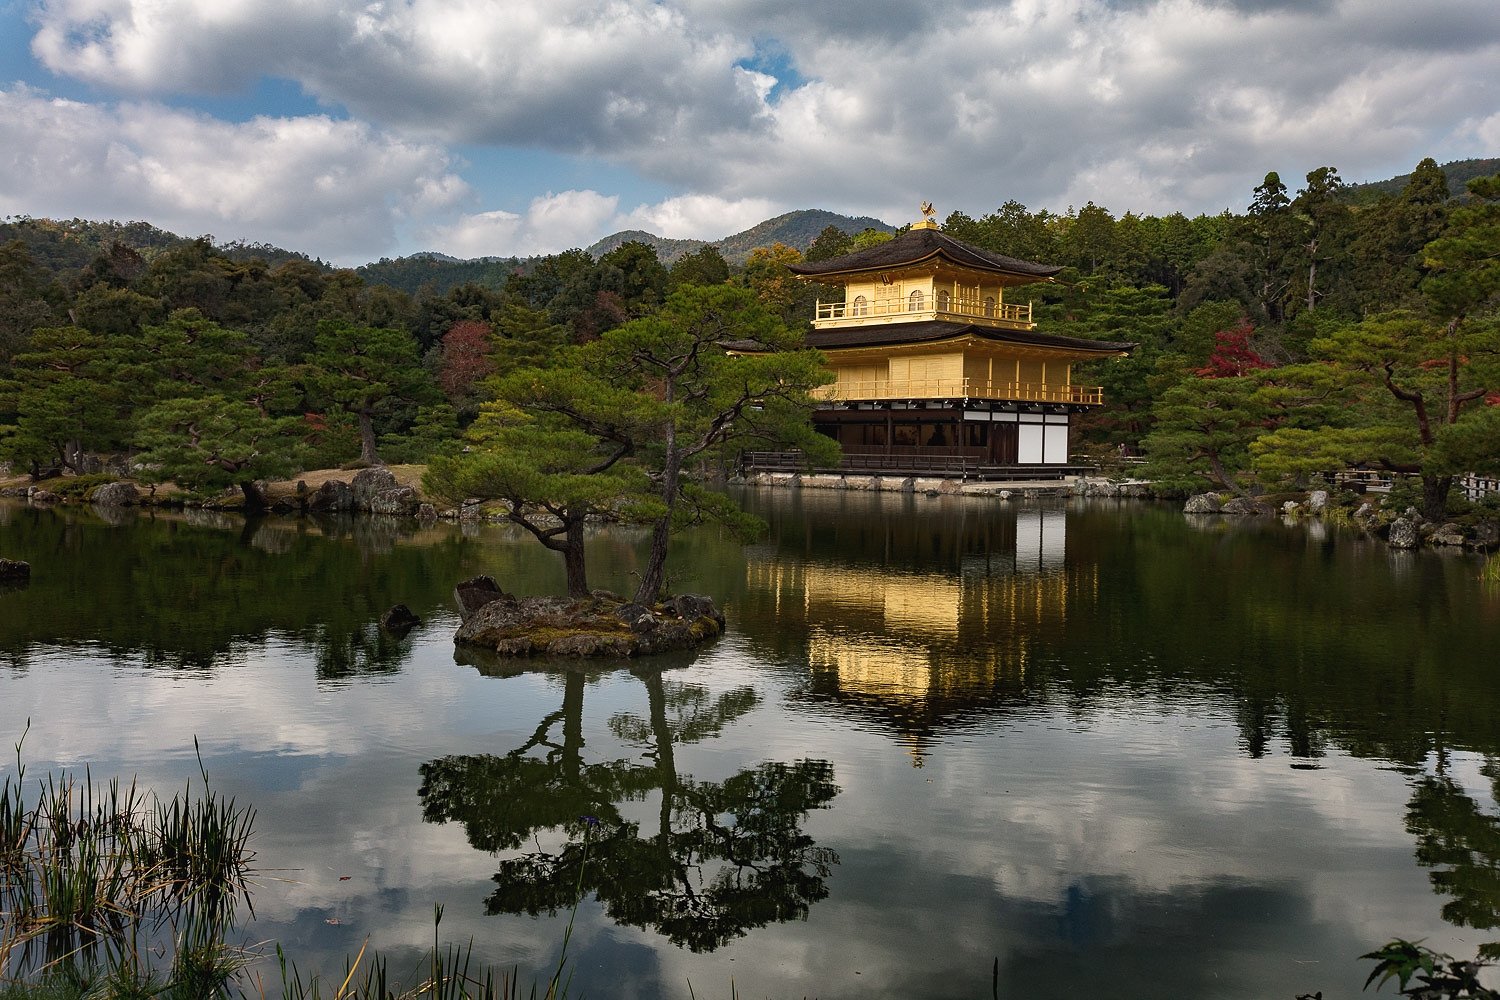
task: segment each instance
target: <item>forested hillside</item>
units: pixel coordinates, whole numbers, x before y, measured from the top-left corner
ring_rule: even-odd
[[[1448,182],[1448,192],[1451,197],[1460,198],[1467,197],[1467,181],[1500,173],[1500,158],[1473,158],[1445,163],[1441,165]],[[1387,180],[1354,184],[1349,185],[1346,194],[1347,198],[1354,202],[1370,201],[1382,194],[1397,195],[1412,180],[1412,174],[1404,174]]]
[[[415,296],[425,288],[431,293],[442,294],[459,285],[473,284],[496,290],[502,289],[517,268],[524,268],[527,262],[517,258],[486,258],[462,260],[439,254],[418,254],[398,259],[384,258],[356,269],[356,273],[367,283],[387,286]]]
[[[419,460],[456,444],[484,398],[489,374],[547,362],[563,345],[585,343],[633,318],[652,314],[677,287],[730,283],[744,286],[793,328],[806,327],[816,299],[838,291],[797,281],[786,270],[804,251],[775,241],[752,250],[742,266],[707,244],[664,264],[646,243],[627,241],[596,258],[583,249],[525,261],[453,262],[434,255],[421,258],[432,269],[473,267],[467,280],[388,283],[385,260],[360,271],[334,270],[296,255],[186,241],[138,225],[44,224],[21,220],[0,249],[0,459],[38,476],[92,468],[97,455],[121,455],[206,488],[291,469],[363,460]],[[1065,266],[1056,283],[1031,286],[1042,331],[1140,344],[1131,357],[1076,376],[1103,385],[1108,404],[1082,422],[1084,450],[1141,452],[1161,482],[1247,493],[1357,464],[1418,476],[1429,509],[1439,510],[1453,472],[1497,467],[1500,437],[1500,180],[1477,178],[1465,200],[1452,199],[1443,170],[1427,159],[1398,191],[1353,199],[1332,166],[1313,171],[1297,186],[1273,173],[1246,195],[1246,211],[1215,216],[1117,216],[1092,203],[1063,215],[1008,202],[984,216],[949,215],[945,231],[990,250]],[[884,236],[825,226],[805,248],[809,259],[824,259]]]
[[[895,228],[870,217],[853,218],[819,210],[801,210],[760,223],[750,229],[715,241],[665,238],[635,229],[614,233],[585,248],[589,255],[599,259],[629,243],[649,245],[663,263],[669,266],[681,258],[712,246],[730,265],[745,265],[754,249],[779,243],[804,251],[824,229],[831,225],[852,232],[868,229],[893,233]],[[369,283],[382,284],[416,295],[423,287],[440,295],[461,284],[470,283],[500,290],[515,272],[528,273],[539,264],[539,258],[484,258],[461,260],[435,253],[422,253],[398,259],[383,259],[356,270]]]
[[[162,252],[194,242],[194,238],[179,236],[143,222],[101,222],[76,219],[63,221],[25,218],[0,219],[0,245],[19,240],[26,245],[34,263],[58,276],[85,268],[100,255],[117,247],[132,251],[147,261]],[[257,259],[272,265],[291,260],[314,262],[308,255],[264,244],[233,242],[215,245],[218,251],[231,260],[244,261]],[[212,244],[212,237],[201,237]]]

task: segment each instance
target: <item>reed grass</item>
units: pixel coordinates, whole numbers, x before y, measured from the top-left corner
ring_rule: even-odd
[[[95,993],[110,996],[205,996],[224,983],[243,959],[223,942],[242,901],[249,909],[253,858],[249,845],[254,812],[213,791],[200,759],[201,790],[192,783],[168,801],[130,782],[97,783],[90,772],[50,774],[28,787],[23,754],[24,736],[16,745],[16,774],[0,780],[0,984],[46,994]]]
[[[434,905],[433,945],[424,960],[407,978],[392,977],[386,959],[364,947],[346,963],[340,981],[304,975],[277,944],[275,976],[258,972],[261,954],[226,944],[242,908],[252,914],[253,851],[249,849],[255,812],[216,792],[199,755],[200,778],[166,801],[133,782],[96,783],[86,767],[81,777],[64,771],[27,785],[22,737],[16,745],[16,773],[0,781],[0,1000],[200,1000],[238,997],[242,1000],[566,1000],[569,994],[568,948],[583,891],[582,874],[556,966],[545,983],[534,980],[524,994],[519,970],[476,969],[472,942],[462,947],[440,943],[443,906]]]

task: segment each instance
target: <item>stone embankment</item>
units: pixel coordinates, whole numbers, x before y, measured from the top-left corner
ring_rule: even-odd
[[[982,496],[1026,500],[1048,497],[1150,497],[1150,484],[1139,480],[1113,480],[1101,478],[1073,477],[1064,480],[992,481],[968,481],[931,477],[863,475],[820,475],[789,473],[760,473],[730,481],[734,484],[799,489],[918,494],[930,497],[949,496]]]
[[[454,508],[440,508],[428,501],[414,484],[419,483],[422,466],[379,466],[340,476],[336,470],[311,471],[296,481],[252,484],[256,498],[252,504],[240,488],[212,498],[193,498],[170,486],[144,491],[130,481],[115,481],[81,489],[75,479],[48,481],[55,486],[19,485],[0,488],[0,497],[19,498],[38,506],[80,503],[102,508],[147,507],[189,508],[238,512],[249,506],[276,513],[361,514],[416,518],[420,520],[505,521],[505,509],[473,498]]]
[[[1354,508],[1335,505],[1328,491],[1315,489],[1302,500],[1284,500],[1279,509],[1260,499],[1239,496],[1224,501],[1218,494],[1200,494],[1189,497],[1183,509],[1188,515],[1267,516],[1279,513],[1286,519],[1320,519],[1346,522],[1384,540],[1394,549],[1415,549],[1423,546],[1490,551],[1500,548],[1500,520],[1469,518],[1465,524],[1454,521],[1435,522],[1425,519],[1413,506],[1398,512],[1370,502],[1362,502]]]
[[[54,491],[35,484],[0,489],[0,495],[24,500],[36,505],[80,502],[103,508],[140,506],[181,507],[227,510],[237,510],[250,506],[281,513],[358,513],[436,519],[441,513],[423,497],[411,482],[402,482],[388,467],[373,467],[355,472],[348,480],[315,473],[317,486],[310,486],[306,480],[272,484],[258,483],[251,485],[254,501],[240,488],[216,498],[191,498],[173,488],[144,492],[130,481],[108,482],[82,490],[72,480],[58,480]],[[460,511],[441,512],[457,519]]]

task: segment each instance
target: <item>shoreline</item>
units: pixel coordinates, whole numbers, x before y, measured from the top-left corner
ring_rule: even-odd
[[[1024,500],[1051,497],[1063,498],[1085,496],[1155,499],[1151,483],[1143,480],[1114,480],[1103,477],[1068,477],[1049,479],[994,481],[973,481],[914,476],[888,476],[861,474],[813,474],[767,472],[730,479],[730,485],[879,492],[918,493],[931,497],[946,495],[977,496]]]
[[[241,489],[211,497],[193,496],[170,483],[151,485],[109,476],[69,476],[33,484],[25,474],[0,477],[0,497],[39,507],[61,506],[132,507],[178,510],[198,509],[247,516],[273,515],[348,514],[436,521],[506,523],[506,510],[492,502],[473,499],[454,507],[438,507],[420,488],[425,465],[384,465],[365,468],[307,470],[294,478],[253,484],[262,504],[253,508]],[[1186,497],[1183,516],[1199,518],[1279,517],[1288,522],[1311,520],[1348,526],[1401,550],[1424,548],[1490,553],[1500,550],[1500,514],[1472,512],[1437,522],[1425,520],[1411,507],[1400,511],[1383,506],[1387,495],[1345,494],[1318,489],[1251,497],[1206,492]],[[960,496],[1026,502],[1049,499],[1119,499],[1180,502],[1184,497],[1159,495],[1152,481],[1091,476],[1005,481],[968,481],[934,477],[782,472],[766,472],[728,478],[728,486],[759,488],[920,495],[930,498]]]

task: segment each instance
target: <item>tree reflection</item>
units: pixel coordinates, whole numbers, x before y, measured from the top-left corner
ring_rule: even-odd
[[[408,636],[390,634],[374,622],[358,622],[330,623],[319,631],[318,639],[313,645],[316,676],[321,680],[342,680],[360,676],[391,674],[399,671],[410,653],[412,644]]]
[[[1442,770],[1436,775],[1424,776],[1415,784],[1406,817],[1407,830],[1417,838],[1416,859],[1420,865],[1434,869],[1429,875],[1434,892],[1451,897],[1442,907],[1442,917],[1452,924],[1488,931],[1500,926],[1500,818],[1485,813],[1478,802]],[[1500,763],[1491,758],[1481,770],[1491,780],[1496,801],[1500,803]],[[1483,951],[1491,957],[1500,956],[1500,942],[1485,945]]]
[[[488,913],[552,914],[572,906],[580,891],[594,894],[615,922],[659,931],[675,944],[697,951],[710,951],[758,926],[805,917],[811,904],[828,896],[826,881],[839,858],[801,830],[808,812],[825,807],[837,793],[832,765],[825,761],[767,762],[720,781],[700,781],[677,770],[675,748],[713,736],[759,702],[752,688],[738,688],[715,696],[699,685],[669,682],[654,671],[638,675],[647,693],[646,715],[618,714],[609,721],[616,737],[645,751],[635,760],[588,762],[583,756],[582,714],[585,677],[573,671],[566,675],[562,708],[543,719],[529,740],[507,755],[448,756],[423,765],[421,794],[426,821],[462,821],[471,845],[487,851],[514,851],[546,830],[563,839],[560,848],[540,848],[503,858],[485,906]],[[655,817],[643,820],[622,805],[655,799]],[[551,733],[561,723],[560,742]]]
[[[473,547],[447,527],[427,531],[416,520],[377,519],[245,518],[203,511],[130,510],[127,528],[112,527],[88,509],[22,509],[0,533],[0,551],[26,551],[37,570],[29,588],[0,596],[0,661],[23,669],[42,648],[87,647],[108,656],[165,668],[210,670],[245,657],[274,637],[306,654],[321,681],[398,671],[410,654],[411,641],[384,633],[376,623],[381,612],[400,601],[424,616],[449,606],[451,581],[462,578],[474,558]]]

